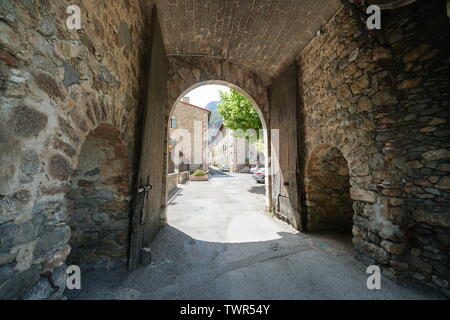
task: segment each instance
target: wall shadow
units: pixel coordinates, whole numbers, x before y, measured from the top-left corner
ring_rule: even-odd
[[[345,244],[316,234],[311,239],[307,239],[300,233],[277,232],[279,238],[265,241],[234,243],[213,242],[196,239],[175,227],[169,225],[161,229],[152,246],[152,264],[129,273],[109,271],[105,272],[95,271],[84,272],[82,290],[66,291],[66,296],[72,300],[95,299],[204,299],[206,295],[210,299],[222,298],[204,293],[215,285],[207,282],[217,278],[226,290],[234,290],[248,294],[247,287],[237,288],[235,280],[229,273],[244,272],[245,268],[258,265],[263,269],[259,276],[253,277],[250,283],[270,282],[279,277],[283,278],[284,274],[278,272],[272,261],[276,259],[284,259],[290,255],[298,264],[298,283],[284,290],[291,290],[302,283],[301,290],[296,291],[298,295],[290,298],[313,299],[320,295],[317,284],[327,287],[334,299],[350,299],[354,298],[369,299],[383,299],[383,295],[366,288],[366,266],[353,260],[351,250],[347,250]],[[441,297],[420,286],[404,284],[413,298],[415,294],[436,299]],[[398,286],[383,276],[384,294],[389,297],[391,289]],[[175,296],[164,291],[168,288],[179,287],[192,288],[179,293]],[[264,268],[269,268],[274,274],[265,274]],[[331,260],[324,265],[320,264],[321,259]],[[343,288],[348,288],[345,295],[339,294]],[[260,298],[256,289],[254,299]],[[306,272],[312,267],[315,273]],[[284,268],[286,260],[279,267]],[[220,263],[214,263],[216,259],[220,259]],[[339,274],[337,278],[333,272]],[[317,260],[311,259],[316,256]]]

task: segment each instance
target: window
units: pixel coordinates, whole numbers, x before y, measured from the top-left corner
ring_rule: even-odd
[[[170,127],[174,129],[176,128],[177,120],[176,122],[176,117],[172,117],[170,120]]]

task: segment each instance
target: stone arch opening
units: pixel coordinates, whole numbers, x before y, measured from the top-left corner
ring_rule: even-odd
[[[126,146],[120,138],[120,132],[112,126],[107,124],[101,124],[87,136],[82,146],[78,159],[78,164],[70,179],[70,189],[67,195],[68,209],[68,221],[72,234],[69,243],[72,249],[68,259],[69,264],[76,264],[87,269],[121,269],[126,266],[127,258],[130,219],[129,214],[129,164]]]
[[[252,105],[258,114],[261,120],[262,124],[264,130],[267,131],[268,128],[267,123],[267,117],[262,110],[262,109],[251,95],[239,86],[233,83],[227,81],[221,80],[208,80],[206,81],[202,81],[195,84],[189,87],[182,92],[180,94],[174,103],[170,103],[169,114],[169,118],[173,114],[176,104],[185,96],[190,92],[202,86],[211,85],[220,85],[225,86],[240,92],[242,94],[252,103]]]
[[[169,103],[167,122],[168,129],[167,132],[167,147],[170,148],[170,133],[171,121],[176,105],[190,92],[200,87],[208,85],[221,85],[237,91],[243,95],[249,100],[256,111],[261,121],[264,145],[264,150],[262,153],[262,160],[260,167],[264,167],[266,171],[265,187],[266,205],[270,209],[270,187],[271,183],[270,181],[271,177],[268,173],[270,168],[269,147],[270,143],[269,141],[270,137],[268,127],[268,122],[267,115],[253,97],[253,96],[237,85],[228,81],[222,80],[204,80],[196,83],[190,86],[179,94],[178,98],[173,103]],[[171,153],[167,150],[166,175],[166,190],[167,190],[176,183],[174,178],[170,176],[171,165],[170,160]]]
[[[350,196],[350,179],[348,162],[342,153],[338,148],[327,145],[322,145],[315,148],[312,153],[307,164],[305,184],[307,212],[307,230],[312,232],[329,230],[338,231],[351,235],[353,223],[353,202]]]

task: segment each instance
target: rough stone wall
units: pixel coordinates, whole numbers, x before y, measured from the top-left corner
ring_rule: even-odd
[[[307,164],[305,181],[306,199],[306,204],[308,207],[308,223],[307,230],[311,231],[328,230],[337,230],[351,233],[353,222],[353,210],[352,201],[350,197],[350,185],[348,164],[346,160],[338,149],[322,145],[323,147],[315,149]]]
[[[109,125],[101,125],[86,138],[78,158],[78,165],[72,174],[70,190],[67,195],[68,202],[67,207],[67,223],[71,229],[71,238],[69,244],[71,248],[71,253],[68,258],[68,263],[78,265],[82,270],[95,269],[124,269],[127,261],[127,249],[129,237],[128,233],[129,227],[129,210],[130,204],[129,169],[127,149],[118,136],[119,132],[113,127]]]
[[[262,78],[250,70],[229,62],[225,60],[202,57],[170,57],[168,89],[168,113],[170,113],[174,104],[182,95],[199,86],[210,83],[227,85],[244,93],[250,97],[257,105],[267,122],[268,102],[267,92],[266,88],[269,83],[267,78]]]
[[[383,180],[382,170],[384,165],[384,158],[381,144],[376,142],[375,118],[380,114],[379,107],[393,105],[393,99],[389,93],[389,86],[384,83],[384,74],[378,60],[381,56],[365,44],[348,10],[344,9],[330,22],[299,57],[300,71],[300,90],[302,101],[301,110],[304,115],[304,125],[300,130],[304,139],[305,151],[303,164],[310,162],[312,157],[317,150],[328,146],[340,150],[348,163],[354,211],[353,241],[356,253],[370,263],[389,265],[389,254],[381,245],[382,238],[401,241],[402,237],[399,227],[390,220],[378,198],[380,191],[378,186]],[[308,202],[305,202],[306,221],[310,220]],[[305,199],[310,197],[307,189]],[[303,175],[307,174],[304,168]]]
[[[448,44],[448,19],[445,8],[445,1],[418,1],[412,5],[389,12],[383,11],[382,21],[388,45],[371,47],[365,43],[348,9],[344,9],[334,18],[299,56],[301,105],[305,121],[301,134],[304,138],[306,151],[303,163],[307,163],[314,151],[325,144],[340,150],[348,162],[354,212],[353,241],[356,256],[367,263],[381,265],[386,275],[410,275],[425,282],[448,295],[448,241],[449,237],[448,166],[449,153],[448,134],[449,75]]]
[[[385,19],[385,30],[390,52],[386,65],[387,75],[392,81],[391,85],[396,94],[394,107],[384,110],[388,115],[380,119],[380,132],[376,139],[383,143],[385,158],[389,163],[389,178],[385,180],[382,191],[404,226],[406,239],[404,245],[395,250],[391,256],[392,264],[410,276],[423,282],[450,297],[450,262],[449,258],[450,240],[450,93],[450,26],[447,14],[446,1],[440,0],[420,1],[408,7],[388,12]]]
[[[79,153],[86,136],[101,123],[107,123],[119,130],[121,139],[127,145],[130,164],[134,148],[135,125],[140,93],[141,74],[146,30],[142,8],[139,1],[86,0],[73,2],[61,0],[47,1],[0,1],[0,110],[1,172],[8,168],[8,175],[0,177],[0,298],[38,297],[43,298],[52,291],[46,279],[40,279],[40,274],[46,270],[55,271],[54,275],[64,288],[64,272],[59,272],[70,251],[68,243],[71,236],[64,199],[73,169],[77,167]],[[82,17],[82,30],[72,32],[66,28],[66,8],[74,3],[80,6]],[[24,296],[27,291],[32,293]]]

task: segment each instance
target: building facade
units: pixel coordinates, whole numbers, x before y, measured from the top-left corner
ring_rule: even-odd
[[[222,124],[217,132],[210,138],[209,157],[210,164],[220,168],[228,170],[231,172],[249,172],[249,168],[257,165],[260,167],[264,166],[264,156],[263,152],[258,151],[257,144],[255,143],[250,143],[245,139],[236,137],[231,129],[227,128]]]
[[[199,169],[207,170],[208,166],[208,142],[207,135],[210,112],[211,111],[189,103],[189,98],[186,97],[177,103],[169,120],[168,163],[168,173],[188,171],[193,171]]]

